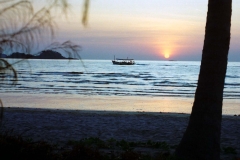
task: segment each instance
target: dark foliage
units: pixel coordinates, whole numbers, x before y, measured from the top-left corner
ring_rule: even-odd
[[[98,138],[91,138],[83,139],[79,141],[71,141],[63,148],[59,146],[50,144],[46,142],[42,141],[35,142],[28,139],[24,139],[20,136],[14,136],[7,134],[0,134],[0,141],[1,159],[8,160],[16,160],[14,159],[23,160],[21,159],[28,160],[63,160],[167,160],[174,159],[169,152],[162,152],[154,156],[153,156],[139,152],[133,150],[134,147],[145,146],[152,148],[154,144],[138,142],[135,143],[122,140],[123,141],[117,141],[113,139],[106,141],[101,140]],[[125,150],[123,146],[132,145],[132,150]]]
[[[112,138],[108,140],[104,141],[96,137],[85,138],[78,141],[70,141],[66,144],[61,146],[48,143],[44,141],[35,141],[10,134],[8,134],[12,132],[8,132],[3,134],[0,133],[0,155],[1,159],[6,160],[57,160],[179,160],[173,155],[172,155],[169,149],[174,147],[168,145],[164,142],[155,142],[151,141],[143,142],[134,142],[122,140],[118,141],[118,140]],[[231,147],[222,147],[222,153],[231,157],[236,157],[236,149]],[[144,148],[149,152],[143,152],[136,149]],[[158,152],[154,154],[149,153],[154,150],[157,150]]]
[[[45,159],[45,160],[49,159],[53,159],[57,158],[57,155],[53,153],[53,146],[43,141],[39,142],[33,142],[24,140],[19,136],[13,136],[1,135],[0,138],[0,145],[1,155],[1,159],[8,160],[23,159],[28,160],[32,159],[39,160]]]

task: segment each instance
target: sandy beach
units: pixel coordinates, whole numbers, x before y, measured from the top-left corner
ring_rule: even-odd
[[[189,115],[185,114],[158,113],[148,112],[124,112],[94,111],[66,110],[44,109],[34,109],[12,108],[5,108],[2,130],[8,130],[15,134],[19,134],[27,138],[31,138],[34,140],[42,140],[61,145],[71,140],[79,140],[83,138],[96,137],[105,140],[112,138],[119,140],[136,141],[146,141],[150,140],[155,141],[166,142],[170,145],[177,145],[179,142],[187,126]],[[238,154],[236,155],[226,155],[222,153],[222,159],[226,159],[240,155],[240,138],[239,140],[240,131],[239,127],[240,123],[240,116],[223,116],[222,128],[221,147],[230,147],[235,148]]]
[[[70,97],[61,98],[57,96],[48,95],[47,97],[34,95],[31,95],[19,97],[16,94],[16,97],[5,94],[6,97],[2,99],[4,106],[4,116],[1,130],[5,131],[8,130],[15,134],[19,134],[27,138],[31,138],[34,140],[44,140],[52,143],[63,144],[70,140],[78,140],[89,137],[97,137],[104,140],[112,138],[119,140],[136,141],[146,141],[150,140],[155,141],[165,142],[171,145],[178,145],[188,123],[189,115],[183,112],[177,113],[163,112],[159,109],[156,113],[157,102],[160,106],[167,105],[171,109],[178,103],[179,108],[183,107],[183,105],[191,106],[191,101],[182,101],[178,99],[173,100],[169,99],[164,99],[158,101],[154,98],[148,99],[139,99],[129,98],[125,104],[126,98],[124,99],[113,97],[108,98],[81,97],[81,102],[82,106],[87,105],[92,105],[92,108],[88,109],[85,108],[80,110],[73,107],[79,103],[78,97]],[[230,147],[235,148],[238,154],[230,156],[235,156],[240,157],[240,116],[223,115],[222,128],[221,147]],[[55,108],[55,106],[60,106],[71,105],[70,109],[65,109]],[[122,104],[126,105],[112,111],[110,107],[114,106],[118,107]],[[145,111],[142,106],[150,106],[148,107],[154,111]],[[221,159],[228,159],[229,155],[224,155],[222,152]],[[134,110],[131,107],[140,106],[140,107]],[[29,106],[21,108],[28,103]],[[10,97],[15,101],[10,101],[9,97]],[[124,111],[118,111],[122,109]]]

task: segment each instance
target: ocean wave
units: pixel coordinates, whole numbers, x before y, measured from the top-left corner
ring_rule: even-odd
[[[105,95],[150,96],[193,97],[195,93],[199,71],[199,62],[157,62],[147,61],[137,63],[136,66],[130,67],[113,66],[112,64],[107,61],[90,61],[84,64],[87,66],[84,68],[79,68],[79,65],[73,61],[71,67],[64,61],[59,62],[55,61],[47,61],[44,65],[37,61],[32,62],[30,59],[31,69],[23,66],[19,66],[18,71],[18,80],[16,85],[11,85],[11,74],[7,75],[7,78],[0,83],[1,87],[0,92],[13,92],[36,93],[70,94],[99,95]],[[228,69],[225,82],[224,97],[231,99],[232,98],[240,98],[240,74],[237,67],[240,67],[237,63],[229,63]]]

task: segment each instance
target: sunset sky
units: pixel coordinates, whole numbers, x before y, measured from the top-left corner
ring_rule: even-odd
[[[204,39],[208,0],[164,0],[91,0],[90,5],[88,26],[85,28],[81,23],[81,13],[83,1],[75,0],[70,0],[72,5],[71,10],[68,15],[68,21],[58,19],[58,34],[57,39],[61,41],[70,40],[82,46],[81,57],[84,59],[113,59],[114,55],[119,58],[133,58],[137,60],[163,60],[167,58],[175,60],[201,60],[202,49]],[[240,18],[240,0],[233,0],[232,26],[231,33],[231,44],[229,54],[229,61],[240,61],[240,20],[236,20]]]

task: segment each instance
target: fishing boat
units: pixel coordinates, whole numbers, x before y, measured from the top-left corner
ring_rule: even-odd
[[[127,59],[129,58],[125,59],[117,59],[119,58],[115,59],[115,55],[114,57],[114,61],[113,59],[112,62],[114,65],[134,65],[135,63],[134,59]]]

